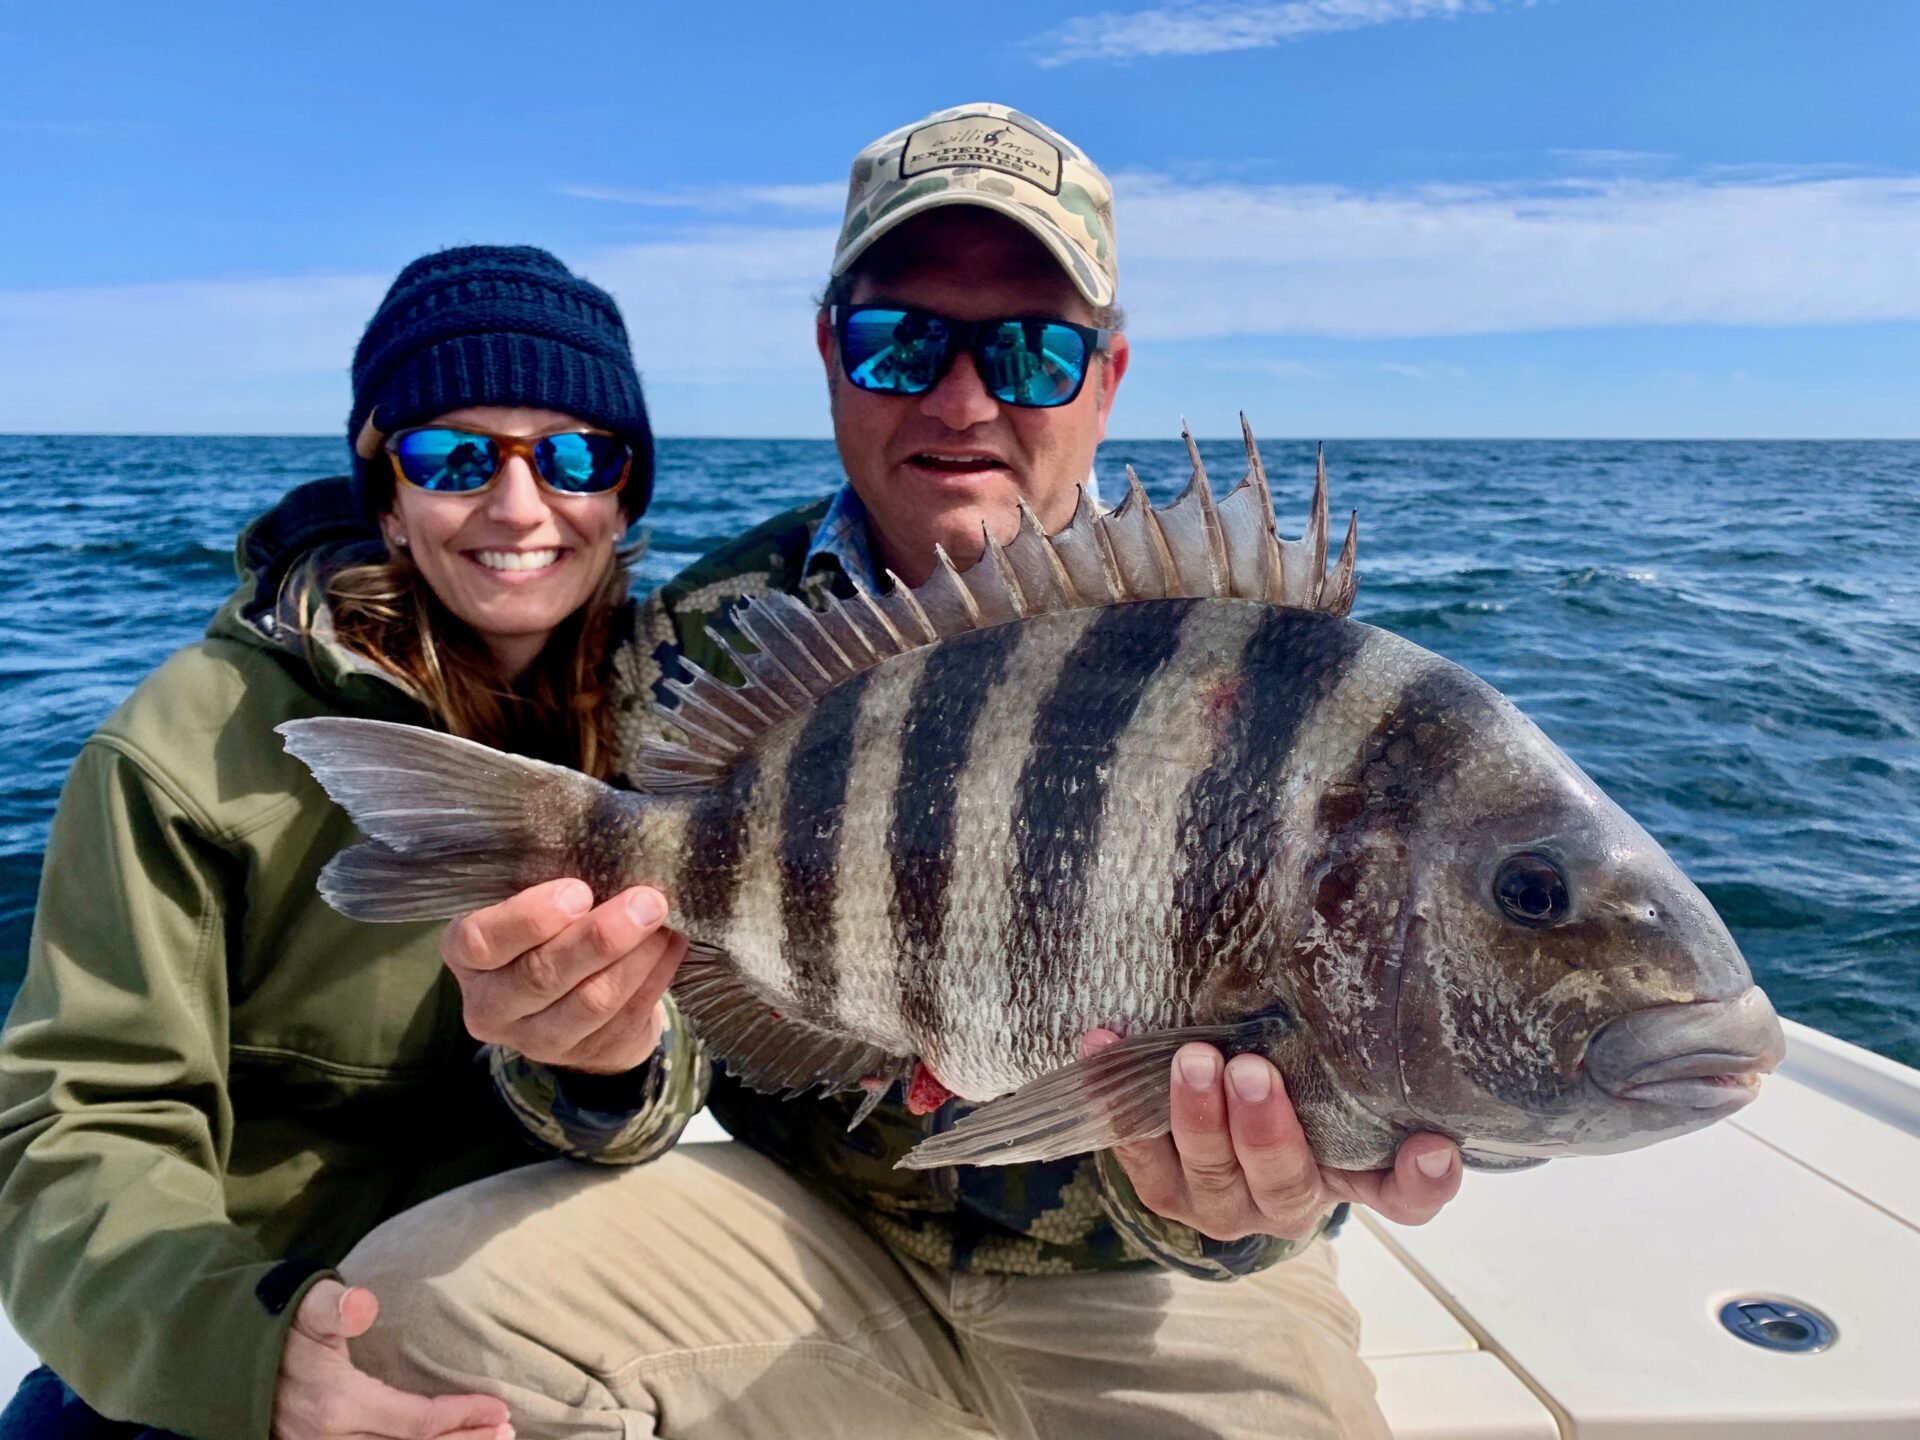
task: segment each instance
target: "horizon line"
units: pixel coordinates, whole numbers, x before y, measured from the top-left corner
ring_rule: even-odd
[[[1908,435],[1787,434],[1783,435],[1691,434],[1642,435],[1614,434],[1498,434],[1436,435],[1426,434],[1269,435],[1258,437],[1260,443],[1346,443],[1350,442],[1467,443],[1522,441],[1588,443],[1920,443],[1920,433]],[[336,440],[346,444],[341,432],[120,430],[116,431],[26,431],[0,428],[0,439],[213,439]],[[833,443],[832,435],[656,435],[655,442],[718,441],[741,443]],[[1107,436],[1100,444],[1135,443],[1182,443],[1177,436]],[[1240,433],[1192,436],[1197,443],[1241,443]]]

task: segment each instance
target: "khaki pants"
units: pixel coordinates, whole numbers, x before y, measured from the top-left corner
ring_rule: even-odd
[[[1358,1317],[1335,1286],[1333,1256],[1324,1241],[1255,1277],[1219,1284],[1153,1271],[1032,1278],[947,1274],[897,1257],[832,1204],[744,1145],[684,1145],[649,1166],[602,1170],[557,1161],[493,1177],[451,1192],[390,1221],[365,1239],[342,1266],[349,1280],[375,1290],[383,1314],[353,1355],[370,1372],[417,1393],[484,1391],[507,1400],[520,1437],[665,1436],[680,1440],[1002,1437],[1013,1439],[1385,1436],[1369,1372],[1357,1356]]]

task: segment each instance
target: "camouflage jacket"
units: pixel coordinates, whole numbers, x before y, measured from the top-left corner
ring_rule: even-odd
[[[621,1165],[655,1158],[673,1144],[704,1099],[728,1132],[838,1197],[867,1228],[897,1252],[933,1266],[983,1273],[1043,1274],[1158,1264],[1205,1279],[1229,1279],[1258,1270],[1300,1249],[1299,1244],[1260,1236],[1222,1243],[1145,1209],[1110,1152],[1020,1166],[898,1170],[894,1162],[927,1135],[953,1124],[961,1101],[922,1117],[910,1114],[897,1091],[854,1131],[846,1130],[859,1095],[780,1100],[755,1093],[712,1066],[676,1013],[657,1057],[629,1077],[583,1083],[504,1051],[494,1054],[494,1075],[508,1104],[551,1150],[579,1159]],[[649,710],[679,654],[728,679],[740,678],[705,630],[744,598],[780,589],[816,600],[829,589],[850,594],[848,576],[831,554],[808,552],[830,503],[825,500],[781,515],[705,556],[648,600],[639,610],[635,634],[615,661],[625,746],[659,729]]]

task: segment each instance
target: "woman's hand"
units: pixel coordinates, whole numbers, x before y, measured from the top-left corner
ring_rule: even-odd
[[[1364,1204],[1397,1223],[1415,1225],[1429,1221],[1458,1191],[1462,1172],[1455,1146],[1442,1135],[1411,1135],[1400,1147],[1391,1170],[1361,1172],[1319,1167],[1302,1131],[1277,1069],[1264,1057],[1245,1053],[1224,1064],[1215,1047],[1195,1042],[1177,1051],[1171,1072],[1171,1134],[1115,1149],[1115,1154],[1144,1206],[1223,1242],[1258,1233],[1296,1240],[1310,1235],[1327,1211],[1340,1200]],[[1083,1054],[1119,1039],[1112,1031],[1095,1030],[1084,1039]]]
[[[399,1391],[355,1369],[346,1342],[367,1332],[378,1316],[378,1303],[370,1290],[347,1287],[335,1280],[320,1280],[303,1297],[286,1337],[274,1398],[271,1429],[273,1440],[329,1440],[333,1437],[391,1437],[395,1440],[514,1440],[507,1405],[498,1398],[474,1394],[426,1398]]]
[[[633,887],[593,909],[590,887],[577,879],[562,879],[536,886],[498,904],[457,919],[442,933],[441,954],[461,987],[466,1028],[477,1040],[508,1045],[535,1062],[608,1075],[633,1069],[648,1059],[659,1045],[664,1019],[659,1003],[686,951],[686,937],[663,927],[668,910],[666,897],[651,887]]]

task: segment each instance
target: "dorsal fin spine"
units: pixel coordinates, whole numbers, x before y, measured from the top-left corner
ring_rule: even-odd
[[[780,648],[763,629],[763,625],[770,625],[784,635],[784,627],[780,624],[777,610],[772,606],[752,608],[737,607],[732,618],[735,628],[756,646],[754,654],[738,656],[745,664],[771,670],[786,680],[797,693],[793,696],[781,696],[793,709],[803,706],[812,693],[805,681],[786,661],[780,652]],[[817,662],[809,661],[818,669]]]
[[[983,520],[982,527],[984,543],[982,565],[991,566],[991,571],[1002,588],[1011,613],[1010,618],[1026,618],[1035,611],[1029,605],[1022,586],[1003,548],[991,533],[991,529]],[[983,603],[980,607],[982,617],[991,623],[994,618],[987,613],[987,608]],[[974,588],[971,584],[966,584],[970,594]],[[983,580],[988,572],[981,570]]]
[[[754,732],[706,701],[694,687],[678,681],[667,681],[666,686],[676,696],[678,708],[696,711],[706,719],[709,727],[728,732],[742,739],[751,739]],[[656,713],[668,713],[665,706],[655,706]]]
[[[940,637],[930,618],[921,605],[913,588],[908,586],[894,571],[888,570],[887,577],[892,588],[889,593],[900,597],[903,604],[923,631],[925,639],[917,643],[934,644]]]
[[[1316,443],[1316,476],[1308,538],[1313,544],[1310,561],[1314,587],[1309,604],[1316,600],[1324,586],[1328,544],[1329,515],[1323,443]]]
[[[979,628],[981,619],[980,607],[972,592],[963,579],[943,546],[935,545],[935,568],[927,583],[916,595],[924,594],[928,602],[941,602],[941,609],[957,609],[967,622],[962,628]],[[937,618],[940,612],[929,606],[927,612],[930,618]],[[935,633],[941,633],[936,626]]]
[[[865,603],[850,603],[831,612],[839,615],[844,629],[854,646],[858,646],[859,654],[848,653],[849,660],[856,671],[868,668],[897,651],[891,626]],[[863,602],[866,598],[856,585],[855,590],[857,600]]]
[[[1335,570],[1323,586],[1324,607],[1333,613],[1345,615],[1351,608],[1356,592],[1357,510],[1350,513],[1349,522]]]
[[[803,607],[799,607],[820,639],[848,669],[836,676],[822,661],[817,650],[794,632],[785,615],[779,610],[770,608],[766,613],[767,622],[781,633],[823,682],[834,683],[851,671],[851,665],[838,646]],[[806,680],[787,666],[783,659],[782,668],[787,670],[803,688],[812,689]]]
[[[895,647],[892,653],[897,653],[913,647],[902,634],[865,588],[854,583],[855,602],[860,606],[862,613],[869,617]],[[886,658],[861,628],[856,626],[877,663],[881,658]]]

